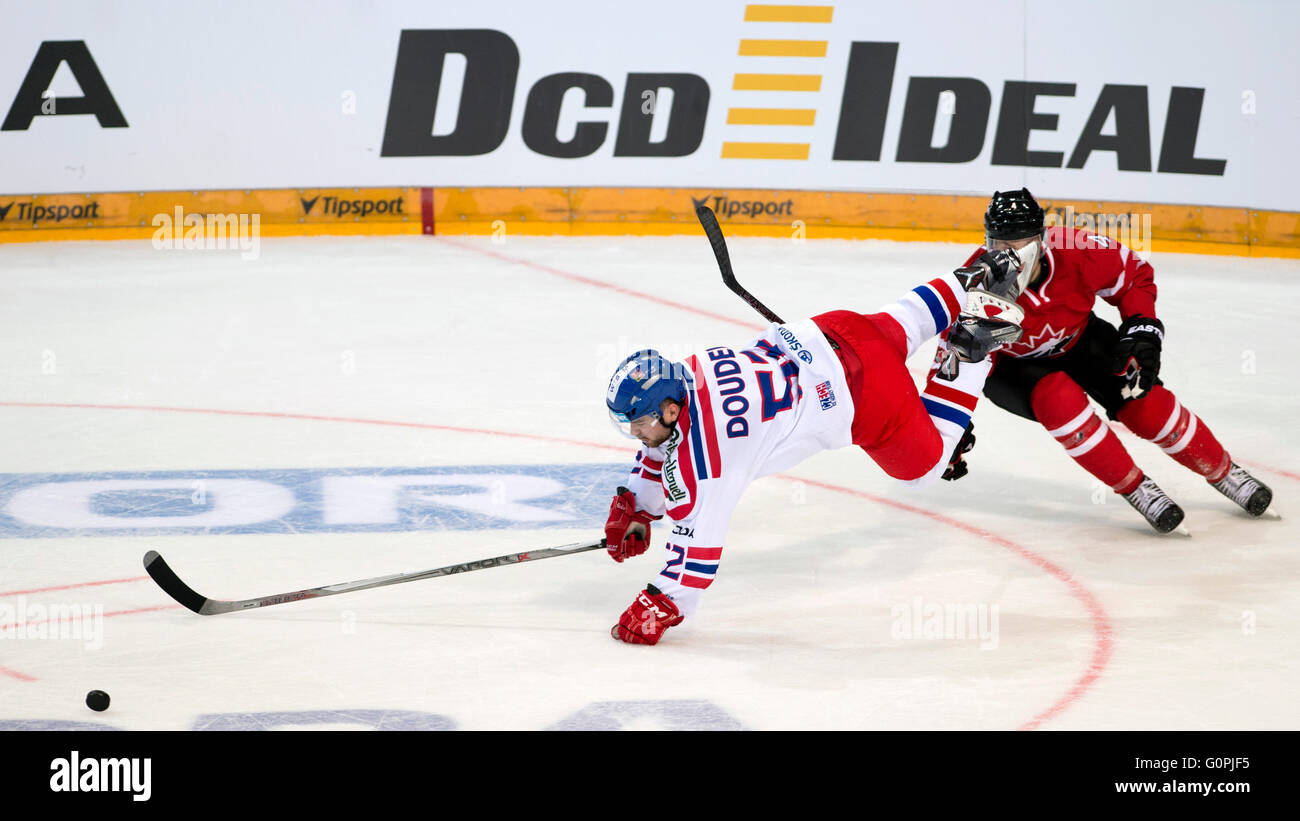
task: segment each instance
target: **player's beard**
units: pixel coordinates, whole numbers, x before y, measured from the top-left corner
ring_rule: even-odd
[[[662,446],[672,434],[676,424],[675,420],[671,425],[665,425],[660,419],[656,423],[655,433],[657,434],[662,430],[662,435],[649,436],[641,441],[648,447],[655,448]]]

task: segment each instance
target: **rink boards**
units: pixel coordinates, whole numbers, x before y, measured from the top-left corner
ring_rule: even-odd
[[[986,197],[873,192],[694,188],[403,187],[399,188],[322,188],[136,192],[0,196],[0,241],[149,238],[156,248],[249,249],[259,236],[372,234],[489,235],[500,242],[510,235],[658,235],[699,233],[694,211],[700,204],[713,208],[728,233],[801,239],[834,238],[980,242]],[[1050,223],[1067,224],[1106,235],[1139,252],[1159,251],[1282,257],[1300,257],[1300,213],[1242,208],[1056,199],[1042,199]]]

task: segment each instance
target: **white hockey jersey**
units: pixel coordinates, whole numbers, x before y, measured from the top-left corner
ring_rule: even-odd
[[[638,509],[666,518],[655,526],[666,529],[666,564],[652,584],[671,597],[685,617],[692,615],[701,593],[716,577],[732,514],[744,490],[757,478],[791,468],[819,451],[850,446],[854,406],[841,361],[812,319],[768,327],[762,335],[740,348],[714,347],[686,358],[688,389],[686,402],[671,437],[659,448],[642,447],[626,486],[635,493]]]

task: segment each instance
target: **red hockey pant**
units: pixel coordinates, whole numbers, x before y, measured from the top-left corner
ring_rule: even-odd
[[[906,341],[902,327],[888,313],[864,314],[841,310],[812,317],[826,337],[839,345],[838,353],[844,368],[855,408],[851,441],[859,446],[891,477],[903,480],[917,479],[930,471],[943,456],[942,439],[920,398],[912,377],[905,365]]]

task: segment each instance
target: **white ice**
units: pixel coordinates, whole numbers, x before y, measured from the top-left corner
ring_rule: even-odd
[[[650,648],[611,641],[609,626],[660,566],[659,550],[617,566],[600,551],[227,615],[202,618],[174,604],[142,573],[141,556],[153,547],[198,591],[217,598],[252,597],[600,537],[600,521],[588,527],[265,534],[47,534],[0,539],[0,615],[34,622],[53,605],[102,607],[99,641],[10,629],[0,634],[0,729],[74,721],[135,730],[259,725],[307,729],[386,725],[486,730],[561,727],[815,729],[973,728],[1300,729],[1300,589],[1293,495],[1300,480],[1293,310],[1300,297],[1300,261],[1153,254],[1167,336],[1162,377],[1241,462],[1274,488],[1280,520],[1253,520],[1150,444],[1121,434],[1140,464],[1185,507],[1191,537],[1158,536],[1120,499],[1098,487],[1041,428],[981,402],[969,477],[917,492],[888,479],[856,448],[827,453],[752,487],[737,510],[719,574],[696,617]],[[162,251],[137,241],[0,245],[0,487],[16,475],[326,468],[611,464],[630,458],[601,407],[606,378],[624,353],[648,345],[672,354],[745,340],[762,321],[721,285],[704,237],[660,238],[263,238],[259,259],[244,262],[237,251]],[[789,320],[836,308],[873,309],[964,258],[967,248],[941,244],[731,238],[732,257],[742,282]],[[913,606],[972,607],[986,619],[987,638],[906,636]],[[113,707],[93,714],[82,703],[88,689],[109,691]],[[926,348],[909,363],[919,379],[932,355]]]

